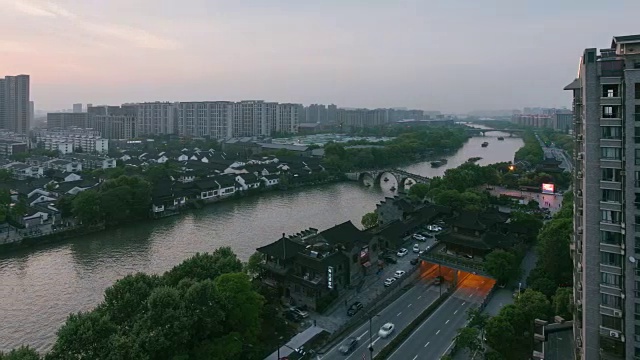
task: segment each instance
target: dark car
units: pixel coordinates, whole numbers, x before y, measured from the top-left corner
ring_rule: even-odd
[[[341,353],[346,355],[350,353],[356,348],[358,343],[358,339],[354,337],[350,337],[340,346],[339,350]]]
[[[392,264],[397,264],[397,260],[392,256],[388,255],[383,258],[385,262]]]
[[[362,303],[357,301],[358,302],[354,302],[349,308],[347,312],[348,317],[349,316],[352,316],[356,314],[357,312],[363,308],[363,304]]]
[[[420,261],[420,259],[419,258],[415,258],[411,260],[410,263],[411,265],[415,265],[419,263]]]

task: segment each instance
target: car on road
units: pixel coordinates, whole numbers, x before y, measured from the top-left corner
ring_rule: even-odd
[[[428,226],[427,225],[427,229],[432,232],[439,232],[443,230],[441,226],[433,224]]]
[[[401,278],[406,272],[402,270],[398,270],[394,273],[394,277],[397,279]]]
[[[415,243],[417,244],[414,244],[412,251],[415,253],[419,253],[420,252],[420,248],[419,244]]]
[[[397,261],[393,256],[389,255],[388,255],[383,257],[384,261],[391,264],[397,264]]]
[[[348,317],[349,316],[353,316],[363,308],[363,304],[361,302],[357,301],[350,306],[347,312]]]
[[[306,311],[305,311],[298,307],[293,307],[289,309],[290,312],[295,314],[301,317],[302,318],[307,318],[309,315],[310,314]]]
[[[415,239],[415,240],[424,242],[428,239],[426,237],[420,234],[415,234],[413,235],[413,239]]]
[[[394,283],[397,279],[394,277],[390,278],[387,278],[384,282],[384,286],[387,287]]]
[[[399,257],[402,257],[408,254],[408,250],[406,248],[403,248],[399,249],[396,255]]]
[[[394,324],[389,322],[389,323],[384,324],[380,329],[378,333],[378,334],[381,338],[385,338],[389,336],[394,330],[395,329],[395,325]]]
[[[340,346],[339,350],[342,354],[346,355],[350,353],[356,348],[358,343],[358,339],[355,337],[350,337]]]
[[[410,263],[412,265],[417,265],[420,261],[420,259],[419,258],[415,258],[411,260]]]

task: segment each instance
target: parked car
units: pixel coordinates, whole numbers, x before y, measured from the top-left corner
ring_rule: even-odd
[[[415,258],[411,260],[410,263],[412,265],[417,265],[420,261],[420,259],[419,258]]]
[[[384,282],[384,286],[387,287],[394,283],[397,279],[393,277],[391,278],[387,278]]]
[[[350,306],[347,312],[348,317],[349,316],[353,316],[363,308],[363,304],[361,302],[357,301]]]
[[[414,244],[413,249],[412,249],[414,253],[418,253],[420,252],[420,248],[419,244],[415,243],[417,244]]]
[[[394,273],[394,277],[398,279],[402,277],[406,272],[402,270],[398,270]]]
[[[389,336],[394,330],[395,328],[394,324],[389,322],[389,323],[384,324],[380,329],[378,333],[378,334],[381,338],[385,338]]]
[[[303,318],[307,318],[309,315],[309,313],[308,312],[303,310],[299,307],[292,307],[291,309],[290,307],[290,312],[294,313]]]
[[[430,231],[435,232],[439,232],[443,230],[442,227],[434,224],[432,225],[430,225],[426,228]]]
[[[396,255],[399,257],[402,257],[408,254],[408,250],[406,248],[403,248],[399,249]]]
[[[391,264],[397,264],[397,261],[393,256],[389,255],[388,255],[383,257],[384,261]]]
[[[291,311],[286,311],[285,314],[285,318],[290,321],[297,322],[299,322],[303,320],[303,318],[299,315]]]
[[[428,239],[426,237],[420,234],[415,234],[413,235],[413,239],[415,239],[415,240],[424,242]]]
[[[358,343],[358,339],[355,337],[350,337],[340,346],[339,350],[342,354],[346,355],[350,353],[356,348]]]

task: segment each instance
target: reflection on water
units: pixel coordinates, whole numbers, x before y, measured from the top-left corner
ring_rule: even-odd
[[[388,181],[379,186],[365,187],[356,183],[341,183],[287,192],[275,192],[218,204],[175,217],[123,227],[75,239],[62,243],[42,246],[0,256],[0,350],[6,350],[26,343],[40,350],[48,349],[55,338],[55,332],[64,321],[69,313],[89,310],[101,301],[104,289],[123,276],[139,271],[161,273],[197,252],[211,251],[220,246],[230,246],[244,261],[259,247],[275,240],[283,233],[294,233],[311,226],[323,230],[349,219],[359,226],[362,215],[374,209],[376,204],[386,196],[395,195],[389,188],[398,186],[392,176]],[[507,134],[490,133],[485,138],[471,138],[460,151],[448,158],[448,164],[434,170],[428,161],[404,167],[407,171],[429,177],[442,175],[447,168],[458,166],[471,157],[482,156],[479,165],[511,160],[515,151],[523,145],[520,138],[509,138]],[[484,140],[491,144],[486,149],[479,146]],[[498,141],[496,136],[505,136],[505,141]]]

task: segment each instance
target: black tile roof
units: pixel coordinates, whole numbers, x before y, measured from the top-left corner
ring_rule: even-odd
[[[296,257],[298,253],[303,252],[306,246],[302,244],[285,237],[284,237],[270,244],[255,249],[259,252],[276,258],[285,260],[290,259]]]
[[[350,220],[319,233],[319,236],[326,240],[329,244],[334,245],[341,244],[348,248],[354,244],[359,244],[364,245],[369,244],[372,235],[355,227]]]

